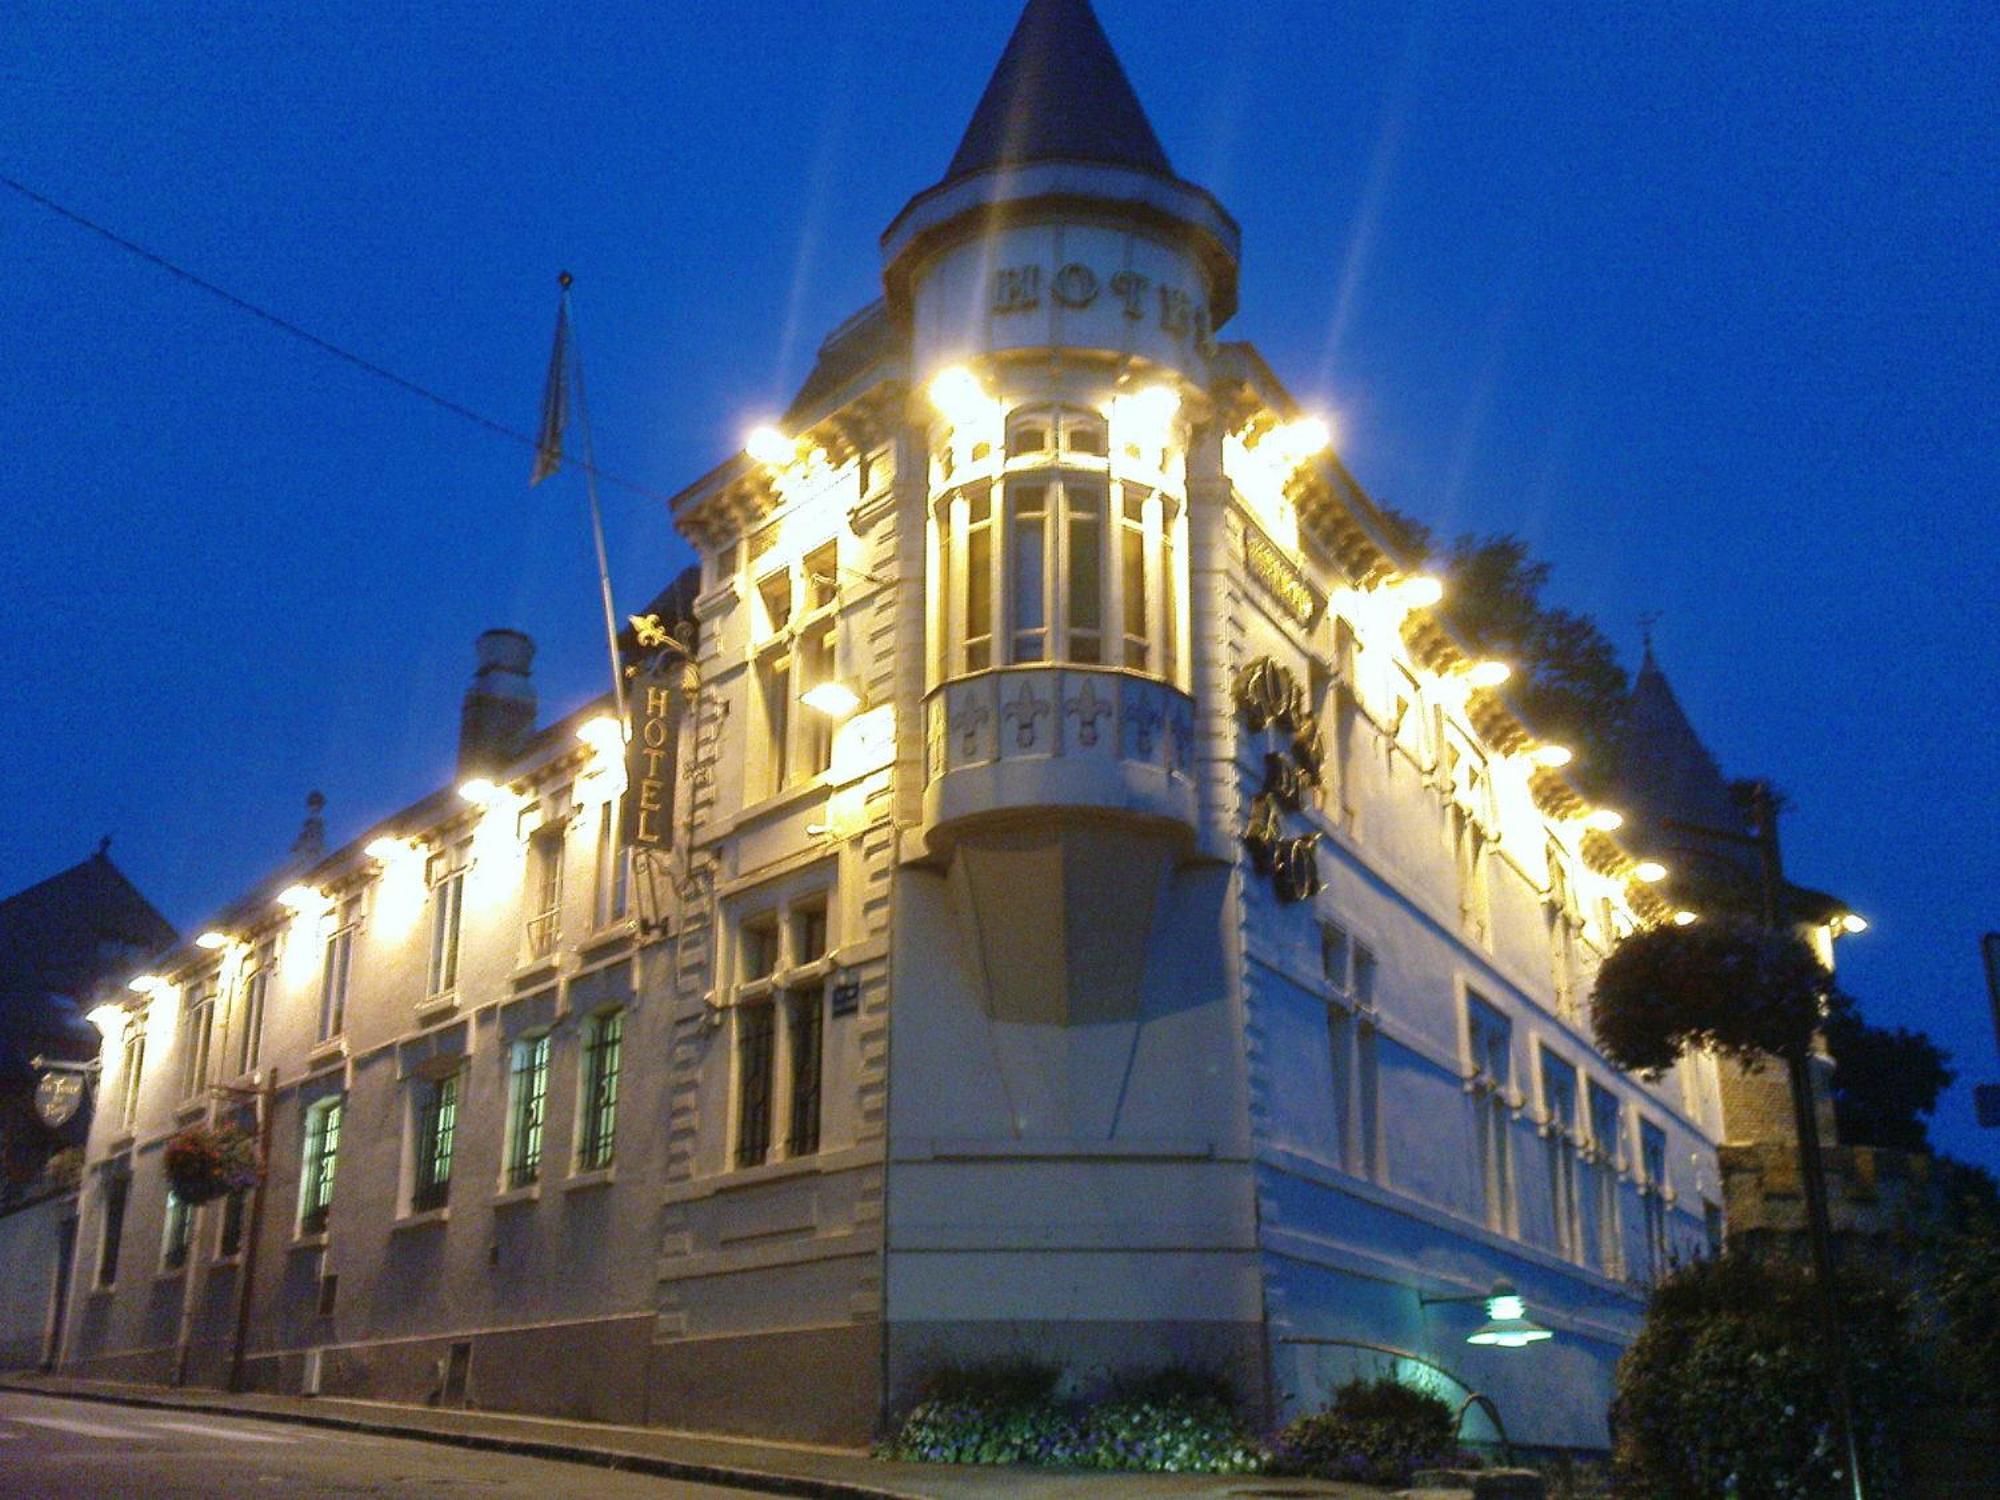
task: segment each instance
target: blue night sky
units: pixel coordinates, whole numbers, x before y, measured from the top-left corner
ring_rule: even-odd
[[[1770,774],[1788,791],[1787,865],[1875,921],[1842,949],[1843,976],[1873,1019],[1922,1027],[1955,1052],[1963,1074],[1932,1131],[1945,1149],[2000,1169],[2000,1133],[1975,1130],[1967,1081],[2000,1080],[1975,943],[2000,921],[1994,474],[2000,451],[2000,11],[1986,3],[1553,5],[1099,0],[1099,11],[1179,173],[1214,190],[1244,227],[1242,311],[1223,336],[1254,341],[1302,400],[1335,416],[1343,458],[1370,492],[1441,530],[1517,531],[1555,565],[1554,600],[1595,614],[1636,666],[1642,612],[1681,700],[1730,775]],[[13,4],[0,22],[0,171],[321,334],[512,427],[533,428],[562,266],[572,270],[600,463],[663,496],[707,470],[796,387],[824,333],[879,292],[876,238],[906,199],[939,177],[1015,19],[1016,1],[496,6]],[[12,540],[0,649],[5,705],[0,891],[82,859],[110,831],[117,861],[184,930],[281,861],[315,787],[340,841],[447,779],[475,633],[502,624],[533,634],[545,717],[601,692],[606,671],[580,481],[526,488],[527,452],[279,334],[0,190],[0,443]],[[606,491],[615,588],[635,608],[689,559],[657,499]]]

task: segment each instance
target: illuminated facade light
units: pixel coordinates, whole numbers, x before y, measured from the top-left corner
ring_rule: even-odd
[[[1623,826],[1624,818],[1619,812],[1605,807],[1590,811],[1583,819],[1584,825],[1594,831],[1607,833],[1612,832]]]
[[[203,932],[195,939],[196,946],[206,951],[217,951],[227,946],[229,939],[228,935],[220,931],[211,929]]]
[[[782,467],[793,462],[797,456],[797,443],[774,427],[764,423],[754,428],[747,434],[744,445],[745,452],[757,462],[774,467]]]
[[[622,755],[625,738],[623,726],[616,717],[609,715],[598,715],[584,722],[576,731],[576,738],[601,755],[610,758]]]
[[[1673,924],[1678,927],[1686,927],[1692,925],[1698,921],[1698,916],[1695,912],[1683,909],[1675,912],[1672,918]]]
[[[1853,912],[1846,912],[1839,917],[1836,924],[1840,932],[1847,934],[1859,934],[1868,930],[1870,924],[1864,918]]]
[[[110,1037],[114,1031],[121,1030],[127,1019],[128,1012],[121,1006],[107,1002],[95,1006],[87,1013],[86,1018],[102,1037]]]
[[[1464,669],[1463,676],[1469,686],[1482,689],[1494,688],[1508,681],[1512,674],[1512,669],[1507,663],[1496,660],[1483,660],[1473,663]]]
[[[370,841],[365,847],[364,851],[368,857],[378,862],[386,864],[410,852],[409,845],[401,840],[385,836]]]
[[[1295,468],[1310,458],[1324,451],[1332,444],[1330,425],[1320,417],[1302,417],[1282,424],[1268,432],[1257,444],[1257,449],[1275,454],[1286,468]]]
[[[932,406],[954,426],[959,426],[976,417],[991,405],[991,398],[973,373],[963,366],[952,366],[939,373],[931,382],[928,392]]]
[[[286,888],[277,895],[277,902],[295,915],[304,912],[320,908],[325,903],[322,894],[310,886],[296,884]]]
[[[1567,765],[1573,760],[1573,753],[1566,747],[1554,744],[1546,744],[1536,747],[1530,754],[1530,758],[1536,766],[1551,769],[1557,769]]]
[[[1441,602],[1445,594],[1445,587],[1441,580],[1429,575],[1407,575],[1389,585],[1407,608],[1414,609],[1431,607]]]
[[[1668,871],[1664,865],[1654,860],[1642,860],[1633,867],[1632,876],[1635,880],[1649,884],[1656,883],[1666,878]]]
[[[499,800],[500,788],[487,777],[474,777],[463,783],[459,789],[460,796],[466,801],[482,808],[489,807]]]
[[[846,684],[837,680],[829,680],[817,684],[800,695],[800,702],[836,720],[846,719],[855,713],[862,704],[858,694]]]
[[[149,995],[166,986],[166,981],[158,974],[141,974],[128,981],[128,990],[144,995]]]

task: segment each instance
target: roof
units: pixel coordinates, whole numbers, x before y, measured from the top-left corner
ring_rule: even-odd
[[[1171,166],[1089,0],[1029,0],[942,180],[947,183],[993,169],[1046,161],[1086,161],[1134,168],[1172,177]]]
[[[1745,822],[1718,764],[1690,722],[1648,645],[1627,703],[1618,762],[1618,778],[1630,812],[1650,820],[1665,818],[1739,831]]]
[[[177,932],[100,849],[90,858],[0,901],[0,989],[9,994],[25,989],[72,996],[86,994],[102,977],[140,955],[151,955],[177,942]]]

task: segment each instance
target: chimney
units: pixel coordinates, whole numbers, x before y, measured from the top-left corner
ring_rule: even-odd
[[[484,631],[476,641],[477,663],[473,681],[463,701],[457,771],[461,777],[498,772],[517,757],[535,727],[537,700],[530,673],[535,646],[527,635],[507,628]]]
[[[308,863],[316,861],[325,853],[325,825],[323,815],[326,799],[315,789],[306,798],[307,815],[303,822],[300,832],[291,847],[291,852]]]

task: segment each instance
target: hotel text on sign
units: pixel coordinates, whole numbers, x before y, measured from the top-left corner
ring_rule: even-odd
[[[671,842],[671,809],[675,730],[675,691],[671,672],[643,672],[631,680],[628,701],[633,730],[626,749],[627,790],[622,809],[621,834],[625,843],[634,848],[661,848]]]

